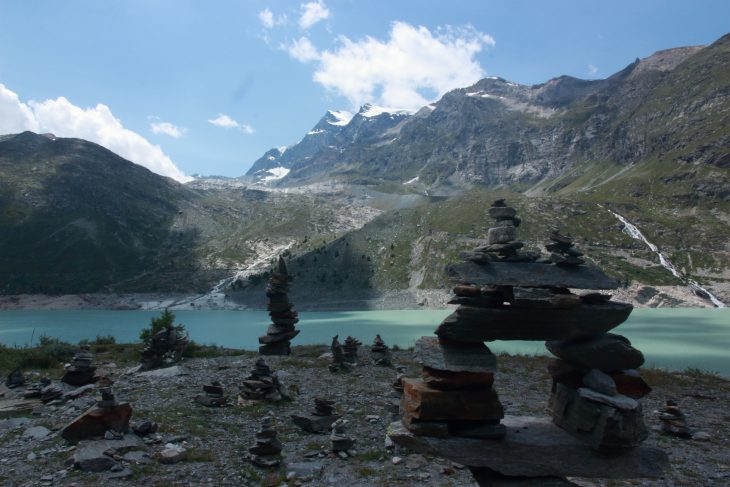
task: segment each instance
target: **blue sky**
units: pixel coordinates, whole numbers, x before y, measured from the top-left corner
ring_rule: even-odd
[[[160,0],[104,2],[96,0],[52,1],[0,0],[0,133],[32,129],[91,139],[138,163],[178,179],[194,173],[240,176],[269,148],[295,143],[329,109],[356,110],[364,101],[397,108],[412,108],[449,90],[470,84],[484,76],[498,76],[524,84],[539,83],[563,74],[584,78],[605,78],[634,60],[665,48],[709,43],[730,31],[730,1],[528,1],[426,0],[212,1]]]

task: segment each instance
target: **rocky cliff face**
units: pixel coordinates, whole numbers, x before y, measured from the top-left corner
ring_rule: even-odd
[[[333,130],[326,117],[299,143],[290,148],[280,160],[292,172],[280,183],[289,184],[328,176],[354,181],[370,178],[405,182],[417,176],[422,183],[438,187],[439,183],[482,184],[533,184],[562,175],[579,164],[608,162],[627,166],[655,157],[671,162],[699,162],[728,167],[728,134],[716,129],[730,118],[730,36],[725,36],[709,46],[669,49],[633,63],[607,79],[591,81],[562,76],[539,85],[524,86],[498,78],[483,79],[473,86],[449,92],[437,102],[412,115],[383,113],[370,119],[364,116],[365,108],[348,123]],[[254,174],[265,166],[258,161],[248,174]]]

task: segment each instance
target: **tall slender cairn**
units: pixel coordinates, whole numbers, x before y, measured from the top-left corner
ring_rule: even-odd
[[[622,336],[607,333],[627,319],[633,307],[629,304],[610,301],[610,295],[598,293],[575,295],[570,289],[615,289],[619,285],[596,268],[587,267],[569,237],[553,231],[548,245],[549,259],[542,259],[538,254],[522,251],[523,243],[517,240],[517,228],[521,222],[514,209],[497,199],[488,211],[497,224],[488,231],[488,243],[464,254],[465,262],[447,266],[447,274],[457,283],[451,303],[459,307],[438,326],[435,337],[422,337],[416,344],[415,357],[423,366],[422,379],[403,379],[402,422],[392,423],[388,433],[394,442],[424,453],[437,454],[469,466],[480,486],[520,478],[530,482],[525,485],[570,485],[567,476],[611,478],[660,477],[668,462],[663,451],[640,445],[647,435],[638,399],[651,390],[635,371],[643,362],[643,356]],[[506,416],[493,385],[497,359],[483,342],[495,340],[544,340],[548,349],[559,358],[548,367],[554,384],[550,400],[551,418]]]
[[[259,353],[263,355],[287,355],[291,354],[290,340],[299,334],[299,330],[295,329],[294,325],[299,321],[297,312],[293,310],[293,307],[288,298],[289,282],[293,279],[288,273],[284,259],[280,255],[277,270],[273,272],[269,280],[266,293],[268,300],[267,308],[272,321],[268,327],[266,335],[259,337]]]

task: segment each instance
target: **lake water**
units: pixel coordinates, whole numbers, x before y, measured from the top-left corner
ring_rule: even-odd
[[[617,332],[628,337],[636,347],[644,352],[646,365],[670,369],[682,369],[693,367],[718,373],[730,378],[730,309],[664,308],[634,310],[629,320],[618,328]],[[151,317],[159,315],[159,311],[0,311],[0,344],[23,346],[44,334],[74,343],[84,339],[92,339],[98,335],[112,335],[120,342],[136,342],[141,329],[148,326]],[[329,343],[333,335],[339,334],[342,339],[349,334],[370,345],[376,333],[380,334],[388,345],[412,346],[418,337],[431,334],[450,310],[407,310],[401,311],[383,310],[378,311],[320,312],[302,312],[297,327],[302,331],[293,344],[318,344]],[[177,322],[184,324],[193,340],[199,343],[254,350],[258,347],[257,337],[265,332],[269,319],[265,311],[175,311]],[[487,344],[495,352],[534,354],[548,354],[542,342],[498,341]]]

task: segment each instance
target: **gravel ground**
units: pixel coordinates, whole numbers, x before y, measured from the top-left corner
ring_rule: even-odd
[[[57,435],[57,431],[92,403],[94,392],[71,403],[44,407],[31,416],[0,419],[0,484],[5,486],[222,485],[240,486],[271,485],[352,486],[397,485],[476,486],[467,469],[447,461],[384,446],[386,425],[395,418],[398,398],[391,386],[396,370],[364,364],[350,372],[333,374],[327,370],[328,359],[319,357],[328,347],[294,347],[292,356],[265,358],[294,396],[290,402],[236,404],[237,384],[247,375],[259,355],[250,352],[240,356],[187,360],[179,365],[180,375],[159,378],[125,374],[127,367],[103,362],[103,356],[98,357],[103,372],[114,379],[117,399],[130,401],[134,408],[133,420],[152,420],[161,424],[157,435],[149,439],[148,452],[151,457],[171,441],[188,449],[188,461],[170,465],[148,458],[124,463],[133,473],[127,480],[110,479],[110,473],[85,473],[66,465],[74,450]],[[646,422],[651,429],[660,426],[655,413],[669,397],[678,402],[693,430],[709,433],[704,441],[669,438],[652,429],[648,443],[668,451],[671,467],[663,480],[611,481],[572,479],[581,485],[621,486],[626,485],[665,486],[730,485],[730,414],[727,409],[730,396],[730,381],[697,373],[669,373],[650,369],[642,372],[655,391],[643,400]],[[546,370],[546,358],[499,356],[495,385],[508,414],[544,415],[551,383]],[[315,396],[335,399],[337,412],[349,421],[348,433],[357,439],[354,455],[344,460],[328,452],[329,436],[305,433],[292,424],[290,414],[310,412]],[[253,467],[247,457],[247,448],[251,446],[262,416],[274,416],[287,467],[269,471]],[[221,381],[234,404],[223,408],[207,408],[192,401],[202,390],[202,385],[214,379]],[[405,365],[409,376],[419,376],[420,370],[408,351],[394,352],[394,363]],[[32,426],[45,426],[52,434],[38,440],[23,434]],[[313,474],[286,479],[288,472],[299,463]],[[369,352],[361,348],[360,358],[368,363]],[[4,389],[6,399],[15,393]]]

